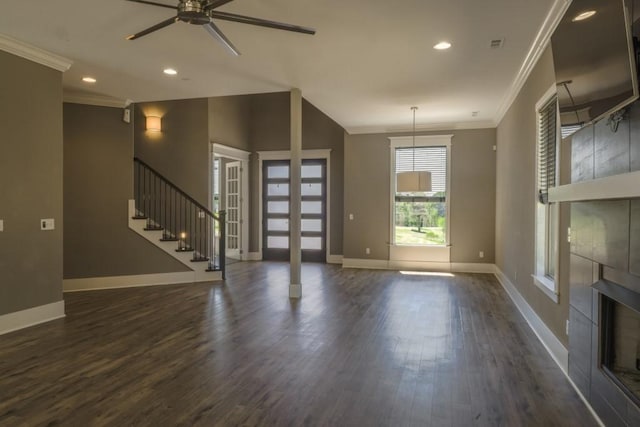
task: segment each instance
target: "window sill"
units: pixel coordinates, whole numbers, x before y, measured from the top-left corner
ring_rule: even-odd
[[[556,304],[559,303],[558,294],[555,290],[555,285],[554,281],[544,276],[536,275],[532,275],[533,281],[536,286]]]

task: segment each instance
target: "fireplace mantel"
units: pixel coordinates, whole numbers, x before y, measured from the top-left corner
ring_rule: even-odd
[[[564,185],[549,189],[549,200],[552,202],[570,202],[594,200],[623,199],[640,198],[640,171],[627,173]]]

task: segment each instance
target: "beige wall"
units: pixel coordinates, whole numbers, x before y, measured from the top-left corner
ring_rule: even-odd
[[[451,262],[466,263],[494,263],[495,189],[495,153],[493,149],[496,136],[494,129],[482,129],[418,133],[436,135],[453,134],[451,151],[450,226]],[[389,137],[408,134],[379,134],[351,135],[345,134],[344,179],[344,258],[389,260],[390,222],[390,158]],[[364,249],[368,247],[372,251],[368,256]],[[349,214],[354,214],[354,220],[349,220]],[[484,252],[484,258],[479,257],[480,250]]]
[[[188,271],[186,267],[128,228],[128,200],[133,198],[133,125],[122,122],[122,109],[64,103],[64,279],[160,273],[180,271]]]
[[[562,343],[566,344],[565,323],[568,318],[568,303],[569,291],[567,282],[566,211],[562,216],[560,243],[562,241],[559,289],[559,305],[554,302],[533,284],[531,276],[534,272],[535,254],[534,236],[535,230],[536,176],[535,172],[536,156],[536,116],[535,105],[550,87],[555,84],[555,78],[551,51],[549,47],[542,56],[514,102],[500,123],[497,130],[497,142],[498,146],[497,161],[496,240],[496,264],[516,287],[520,293]],[[562,174],[565,181],[567,177],[566,171]],[[567,149],[563,147],[563,153],[567,153]]]
[[[63,211],[62,76],[60,72],[0,51],[0,67],[2,74],[0,81],[0,143],[2,150],[0,157],[0,219],[4,220],[4,231],[0,233],[0,315],[48,304],[62,300],[63,251]],[[44,218],[54,218],[56,227],[54,231],[40,231],[40,220]]]
[[[141,103],[135,105],[134,130],[134,150],[135,156],[140,158],[204,206],[209,206],[209,148],[208,99],[194,99]],[[162,117],[162,133],[145,131],[145,115],[157,115]]]

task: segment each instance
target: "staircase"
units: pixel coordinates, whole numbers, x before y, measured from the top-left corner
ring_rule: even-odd
[[[225,280],[225,212],[213,213],[144,162],[138,158],[134,158],[134,200],[129,200],[129,227],[148,240],[194,271],[194,281]]]

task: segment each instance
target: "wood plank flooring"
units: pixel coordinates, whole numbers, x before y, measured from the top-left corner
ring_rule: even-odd
[[[343,269],[337,266],[309,264],[303,266],[303,300],[288,300],[288,264],[255,262],[231,265],[226,284],[201,284],[110,290],[65,294],[67,318],[0,336],[0,426],[121,426],[138,425],[161,426],[251,426],[255,425],[304,426],[589,426],[597,424],[492,275],[458,274],[452,277],[403,275],[398,272]]]

